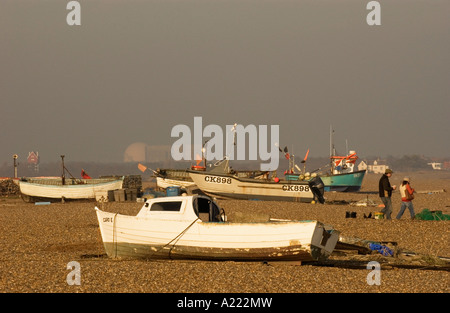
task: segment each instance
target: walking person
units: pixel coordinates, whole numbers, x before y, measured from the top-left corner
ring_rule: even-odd
[[[383,174],[379,181],[379,196],[385,207],[380,211],[384,214],[386,219],[391,219],[392,209],[392,200],[391,202],[392,191],[396,189],[395,185],[391,186],[389,179],[392,176],[393,172],[391,169],[386,169],[385,174]]]
[[[415,214],[412,201],[414,199],[413,192],[414,194],[414,190],[410,185],[410,179],[406,176],[403,180],[402,184],[400,185],[399,190],[401,195],[402,205],[401,203],[401,208],[396,218],[396,219],[400,219],[402,216],[406,208],[408,208],[410,212],[411,219],[414,219],[415,215]]]

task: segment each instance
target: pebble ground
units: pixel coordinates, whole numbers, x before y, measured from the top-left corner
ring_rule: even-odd
[[[213,292],[234,293],[424,293],[446,293],[450,291],[448,270],[411,269],[392,267],[381,268],[380,285],[369,285],[366,280],[370,271],[364,265],[369,261],[379,259],[379,255],[370,255],[361,260],[355,255],[343,256],[337,253],[331,256],[328,264],[305,264],[298,266],[279,264],[264,264],[259,262],[161,261],[108,259],[104,253],[94,209],[95,203],[73,203],[42,205],[24,203],[20,199],[2,198],[0,202],[0,292],[5,293],[169,293],[209,293]],[[327,204],[224,200],[217,201],[225,210],[231,222],[239,215],[257,215],[296,220],[316,219],[339,230],[343,236],[379,241],[396,241],[400,248],[433,258],[437,256],[450,257],[449,238],[449,221],[426,221],[410,220],[407,210],[401,220],[385,220],[365,219],[362,215],[376,212],[380,208],[354,206],[349,203],[364,200],[369,200],[381,204],[376,193],[379,175],[367,174],[360,194],[326,193]],[[450,172],[418,172],[409,174],[417,191],[431,191],[417,194],[414,202],[416,214],[425,208],[450,214]],[[112,203],[103,204],[103,209],[124,214],[137,214],[142,203]],[[66,280],[71,271],[67,266],[72,260],[80,263],[81,285],[69,285]],[[400,196],[396,192],[393,197],[394,219],[400,208]],[[394,173],[390,183],[399,185],[404,173]],[[357,212],[357,218],[345,218],[346,211]],[[447,192],[433,192],[443,189]]]

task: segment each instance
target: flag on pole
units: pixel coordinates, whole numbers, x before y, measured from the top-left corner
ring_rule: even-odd
[[[147,169],[147,167],[139,163],[138,165],[138,169],[143,172],[145,172]]]
[[[91,177],[83,170],[85,169],[82,169],[81,174],[82,178],[85,179],[91,179]]]
[[[307,159],[309,153],[309,149],[308,148],[306,155],[305,154],[304,160],[301,161],[301,163],[305,163]]]

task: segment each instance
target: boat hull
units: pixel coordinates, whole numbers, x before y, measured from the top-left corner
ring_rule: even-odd
[[[256,179],[245,179],[236,177],[231,175],[213,173],[202,173],[190,172],[191,177],[199,189],[206,194],[217,198],[232,199],[259,200],[286,201],[305,202],[309,203],[314,199],[314,195],[308,183],[303,181],[282,181],[278,182]]]
[[[157,182],[157,186],[164,189],[171,186],[179,186],[183,188],[187,188],[194,187],[195,184],[189,174],[188,170],[163,169],[164,170],[159,170],[162,176],[157,176],[156,178]],[[266,172],[256,171],[240,171],[235,174],[241,178],[248,178],[252,177],[256,179],[263,179]],[[193,170],[196,172],[201,172],[203,171],[197,170]]]
[[[40,199],[59,200],[63,198],[69,200],[94,200],[99,199],[102,197],[107,199],[109,190],[121,189],[123,184],[123,179],[112,180],[94,183],[77,184],[69,185],[58,185],[56,180],[54,181],[50,180],[39,183],[37,182],[33,182],[19,181],[20,191],[24,200],[30,200],[34,198]]]
[[[325,191],[353,192],[357,192],[360,191],[361,187],[366,171],[365,170],[359,171],[348,173],[339,174],[331,175],[326,175],[320,176],[324,184]]]
[[[195,186],[195,183],[191,180],[172,179],[168,178],[158,177],[156,178],[157,182],[157,186],[164,189],[171,186],[177,186],[185,188]]]
[[[140,218],[136,216],[128,216],[102,211],[96,208],[97,215],[105,251],[109,257],[157,259],[229,260],[240,261],[311,261],[325,259],[331,254],[339,238],[339,232],[326,230],[322,223],[315,221],[292,221],[253,223],[203,222],[199,220],[189,220],[181,221],[173,220],[157,221],[147,218]]]

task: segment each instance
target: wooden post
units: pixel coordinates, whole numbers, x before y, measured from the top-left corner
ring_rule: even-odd
[[[62,161],[62,185],[65,185],[65,173],[64,158],[66,156],[62,155],[61,155]]]
[[[14,178],[17,178],[17,164],[16,160],[18,159],[18,155],[16,154],[13,155],[14,165]]]

